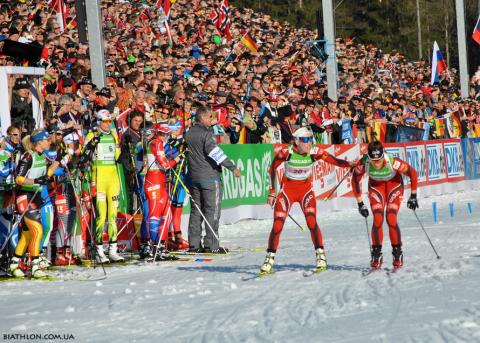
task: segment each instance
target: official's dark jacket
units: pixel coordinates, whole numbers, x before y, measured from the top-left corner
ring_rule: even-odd
[[[213,134],[213,130],[199,123],[198,123],[185,133],[185,139],[187,146],[187,157],[189,168],[189,173],[191,182],[212,182],[221,178],[221,166],[232,170],[236,167],[231,160],[226,157],[221,149],[217,144]]]

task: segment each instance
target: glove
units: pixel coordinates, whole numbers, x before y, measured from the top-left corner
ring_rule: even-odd
[[[359,212],[363,217],[367,218],[369,216],[369,212],[367,206],[366,206],[363,202],[363,201],[358,203],[358,208]]]
[[[49,179],[50,178],[46,175],[44,175],[34,179],[34,183],[40,185],[46,185]]]
[[[94,136],[91,140],[90,142],[91,146],[95,146],[100,142],[100,138],[101,134],[99,135],[94,135]]]
[[[417,199],[417,195],[413,193],[412,193],[407,203],[407,207],[412,210],[414,211],[419,207]]]

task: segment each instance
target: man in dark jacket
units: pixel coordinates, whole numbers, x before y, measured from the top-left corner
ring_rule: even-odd
[[[24,78],[17,79],[13,88],[12,100],[11,105],[11,119],[12,125],[19,127],[22,131],[22,133],[31,132],[35,127],[35,120],[33,116],[32,102],[29,82]]]
[[[226,253],[227,249],[219,246],[218,233],[222,196],[221,173],[222,166],[232,171],[236,177],[240,177],[240,171],[226,155],[217,144],[211,128],[216,122],[217,117],[210,107],[205,106],[198,109],[196,115],[196,125],[189,130],[185,135],[185,139],[188,149],[187,156],[189,168],[190,186],[190,193],[192,197],[192,202],[188,232],[189,247],[191,251],[203,251],[217,253]],[[204,250],[201,245],[202,224],[202,220],[206,220],[205,226],[206,234],[204,241]],[[200,210],[201,210],[202,208],[204,219]]]

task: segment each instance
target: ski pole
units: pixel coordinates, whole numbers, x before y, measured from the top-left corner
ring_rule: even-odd
[[[121,228],[117,233],[117,236],[119,236],[122,231],[126,228],[127,228],[128,224],[134,219],[134,217],[141,209],[142,208],[138,207],[131,216]]]
[[[420,220],[415,210],[413,210],[415,216],[421,227],[427,238],[429,243],[433,250],[436,255],[437,259],[439,259],[441,258],[438,254],[429,236]]]
[[[304,227],[299,224],[289,213],[288,216],[299,228],[301,232],[302,230],[302,232],[305,231]]]
[[[299,227],[300,231],[304,232],[305,229],[292,217],[290,213],[287,214],[290,219]],[[272,206],[272,209],[274,209],[276,203],[277,197],[276,195],[275,198],[274,202]]]
[[[343,177],[340,181],[330,192],[327,196],[323,199],[325,202],[329,200],[334,193],[338,188],[344,181],[353,170],[353,167],[349,169],[349,170]]]
[[[370,238],[368,223],[368,221],[367,217],[365,217],[365,221],[366,229],[367,237],[369,245],[370,251],[372,251],[372,246]]]
[[[182,172],[185,159],[186,158],[183,158],[178,169],[179,169],[179,174],[183,173]],[[174,187],[172,193],[173,194],[175,194],[176,190],[177,190],[178,182],[179,179],[178,178],[175,182]]]
[[[89,230],[90,238],[90,244],[91,249],[94,253],[92,257],[93,261],[94,269],[95,269],[97,265],[96,261],[96,257],[98,254],[98,249],[95,243],[95,236],[93,231],[94,221],[97,218],[95,208],[96,204],[93,203],[93,199],[91,191],[92,186],[90,182],[87,177],[86,179],[84,176],[84,182],[85,180],[88,185],[88,194],[91,200],[91,205],[90,210],[91,216],[90,221],[91,221],[90,225],[87,225],[87,230]],[[104,263],[99,263],[105,276],[106,277],[107,275],[106,270],[103,264]],[[88,252],[88,247],[87,250]]]
[[[207,226],[211,231],[213,235],[217,240],[219,243],[220,241],[218,235],[216,234],[208,220],[207,220],[205,216],[196,202],[193,198],[188,189],[180,178],[180,175],[173,168],[172,171],[174,173],[180,184],[185,190],[186,193],[189,197],[191,201],[199,212],[205,222]],[[224,251],[225,253],[229,253],[225,250]]]
[[[153,262],[155,262],[156,258],[159,248],[159,244],[165,232],[165,231],[169,225],[169,221],[171,221],[171,210],[170,206],[168,206],[167,211],[167,213],[162,224],[162,226],[163,226],[160,234],[158,238],[157,245],[157,249],[156,247],[155,252],[153,258]],[[167,240],[168,242],[168,237]]]

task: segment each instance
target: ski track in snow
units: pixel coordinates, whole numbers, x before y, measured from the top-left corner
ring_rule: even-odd
[[[257,274],[265,255],[264,251],[240,251],[227,256],[215,256],[213,262],[178,262],[163,264],[116,266],[106,268],[107,279],[94,281],[12,281],[0,283],[2,302],[0,328],[2,333],[48,333],[73,334],[77,342],[396,342],[480,342],[480,199],[480,192],[471,191],[448,196],[439,196],[421,199],[418,213],[441,258],[437,260],[424,234],[410,210],[403,206],[399,218],[404,246],[405,267],[396,273],[391,273],[391,253],[388,231],[384,229],[384,264],[382,270],[363,276],[368,267],[370,257],[364,222],[355,209],[318,214],[319,224],[322,230],[329,267],[327,271],[307,277],[302,274],[314,268],[314,253],[308,232],[300,232],[291,221],[287,220],[281,239],[273,275],[241,281]],[[257,221],[247,220],[234,225],[221,227],[222,242],[227,246],[248,248],[265,247],[272,220]],[[68,279],[89,276],[102,277],[102,269],[73,268],[67,272],[50,272]],[[432,224],[431,201],[437,201],[441,224]],[[451,219],[448,214],[448,203],[452,200],[456,205],[456,217]],[[466,211],[466,202],[473,203],[474,212],[470,216]],[[304,219],[297,216],[299,222],[304,224]]]

